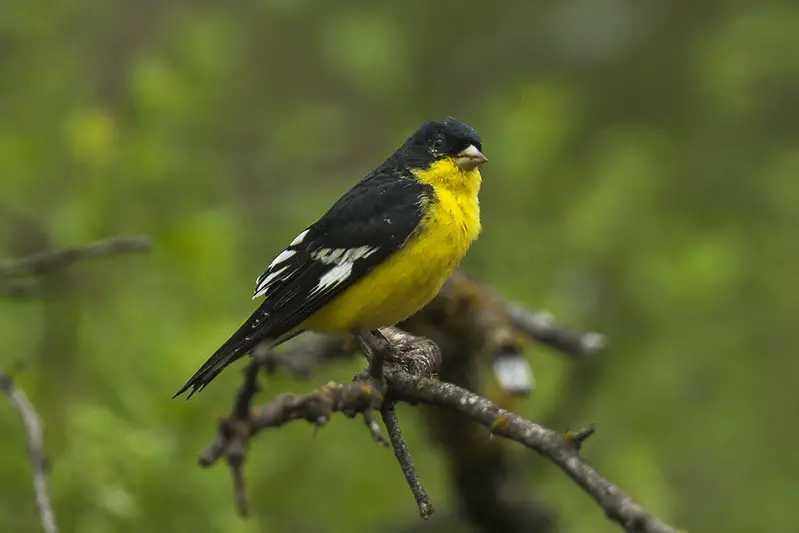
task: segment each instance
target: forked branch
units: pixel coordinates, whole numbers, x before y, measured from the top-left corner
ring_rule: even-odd
[[[353,382],[343,384],[331,383],[309,394],[281,396],[263,406],[245,410],[235,409],[234,415],[221,421],[218,435],[200,457],[201,464],[208,467],[224,455],[233,469],[237,479],[242,479],[235,472],[240,466],[250,438],[263,429],[279,426],[291,420],[304,419],[318,426],[327,422],[335,410],[352,417],[359,413],[369,418],[375,411],[382,411],[391,441],[422,516],[427,518],[432,512],[432,505],[420,483],[401,434],[394,410],[394,402],[423,403],[452,409],[489,428],[494,435],[518,442],[534,450],[558,466],[600,505],[608,518],[618,523],[631,533],[676,533],[675,529],[649,514],[618,487],[606,479],[580,456],[580,446],[594,429],[560,434],[502,409],[491,401],[456,385],[438,381],[432,377],[441,361],[436,345],[425,339],[416,337],[395,328],[382,330],[393,347],[384,367],[385,386],[369,375],[368,368],[358,374]],[[255,359],[247,370],[247,384],[260,363]],[[236,483],[238,502],[242,502],[243,484]]]

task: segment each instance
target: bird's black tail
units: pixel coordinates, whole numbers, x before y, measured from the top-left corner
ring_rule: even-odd
[[[195,393],[205,388],[223,369],[249,352],[262,342],[270,342],[269,332],[259,331],[265,317],[265,313],[260,307],[250,317],[200,368],[172,398],[176,398],[191,388],[187,400]]]

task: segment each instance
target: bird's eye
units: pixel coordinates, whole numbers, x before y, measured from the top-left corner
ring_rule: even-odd
[[[441,149],[444,145],[444,138],[441,136],[437,136],[433,138],[432,145],[434,149]]]

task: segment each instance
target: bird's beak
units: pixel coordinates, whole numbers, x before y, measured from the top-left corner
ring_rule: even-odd
[[[455,159],[456,164],[463,170],[471,170],[487,162],[487,157],[473,145],[469,145],[467,148],[458,153]]]

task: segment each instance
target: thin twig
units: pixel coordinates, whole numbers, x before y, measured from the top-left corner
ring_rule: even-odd
[[[36,253],[32,255],[15,259],[0,261],[0,277],[9,277],[28,273],[35,274],[66,267],[80,260],[130,253],[146,252],[150,250],[151,246],[149,238],[142,236],[113,238],[56,250]]]
[[[384,404],[382,411],[382,416],[396,457],[415,499],[421,518],[427,520],[435,511],[433,505],[426,492],[417,473],[407,446],[403,437],[395,409],[395,403],[392,401]]]
[[[372,437],[379,446],[384,447],[388,447],[389,443],[382,434],[381,430],[374,411],[370,410],[365,410],[363,413],[364,421]]]
[[[13,379],[0,369],[0,387],[8,398],[10,402],[17,412],[25,428],[27,440],[28,453],[32,464],[34,489],[42,527],[46,533],[58,533],[58,529],[48,490],[46,475],[47,463],[43,447],[43,425],[36,411],[21,388],[15,385]]]
[[[557,323],[550,313],[529,308],[510,301],[504,301],[505,308],[514,327],[521,332],[540,343],[550,346],[566,354],[583,357],[590,355],[605,348],[607,341],[604,335],[594,332],[582,332]]]
[[[578,431],[567,430],[564,434],[564,439],[567,441],[579,452],[584,442],[596,432],[596,426],[592,423],[591,425]]]

